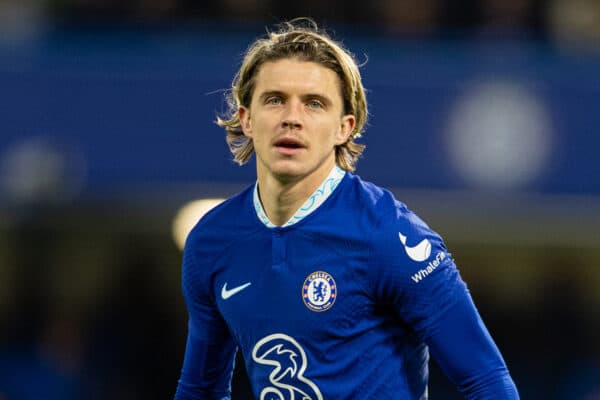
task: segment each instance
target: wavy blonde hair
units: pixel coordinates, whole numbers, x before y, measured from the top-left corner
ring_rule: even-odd
[[[346,142],[335,149],[336,162],[343,170],[354,171],[356,164],[366,146],[353,141],[362,135],[368,116],[367,101],[358,66],[353,55],[340,44],[318,28],[315,22],[309,19],[303,18],[282,23],[277,31],[268,33],[266,38],[258,39],[248,48],[240,68],[233,80],[231,90],[226,94],[228,110],[224,117],[217,117],[217,124],[225,129],[227,145],[234,156],[234,161],[241,165],[245,164],[254,152],[253,140],[243,134],[238,113],[240,105],[249,108],[255,86],[255,79],[261,66],[266,62],[289,58],[296,58],[303,61],[315,62],[334,71],[340,79],[343,102],[343,115],[354,115],[356,122],[354,128]]]

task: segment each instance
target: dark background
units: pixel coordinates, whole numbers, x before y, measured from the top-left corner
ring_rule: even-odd
[[[255,181],[253,165],[239,168],[231,161],[222,132],[212,121],[224,108],[223,97],[249,43],[274,23],[294,16],[311,16],[350,49],[360,62],[372,114],[363,140],[368,147],[356,173],[390,189],[445,238],[489,328],[500,347],[524,399],[600,400],[600,161],[600,4],[593,0],[522,0],[306,1],[299,3],[251,0],[227,0],[217,2],[80,0],[26,1],[9,0],[0,3],[0,400],[59,399],[171,399],[182,363],[187,318],[180,290],[181,253],[171,234],[178,211],[192,200],[228,196]],[[433,361],[430,389],[431,399],[460,399]],[[241,369],[234,379],[234,399],[250,399]]]

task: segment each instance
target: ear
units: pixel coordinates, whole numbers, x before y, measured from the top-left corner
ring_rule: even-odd
[[[341,120],[341,124],[339,129],[336,135],[335,141],[336,145],[341,145],[347,142],[350,136],[354,129],[356,123],[356,119],[353,115],[349,114],[343,116]]]
[[[245,136],[250,137],[252,137],[252,127],[250,115],[250,110],[244,106],[240,106],[238,109],[238,117],[240,121],[240,125],[243,132]]]

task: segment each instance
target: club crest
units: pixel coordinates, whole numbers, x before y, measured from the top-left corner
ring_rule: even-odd
[[[323,271],[315,271],[308,276],[305,280],[302,289],[302,296],[304,303],[311,311],[318,312],[322,312],[327,310],[332,307],[335,302],[337,295],[337,286],[335,281],[331,275]]]

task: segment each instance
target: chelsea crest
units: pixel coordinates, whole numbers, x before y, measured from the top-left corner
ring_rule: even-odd
[[[322,312],[327,310],[332,307],[335,302],[337,295],[337,288],[336,283],[332,276],[326,272],[322,271],[315,271],[308,276],[305,280],[302,289],[302,296],[304,303],[311,311],[318,312]]]

